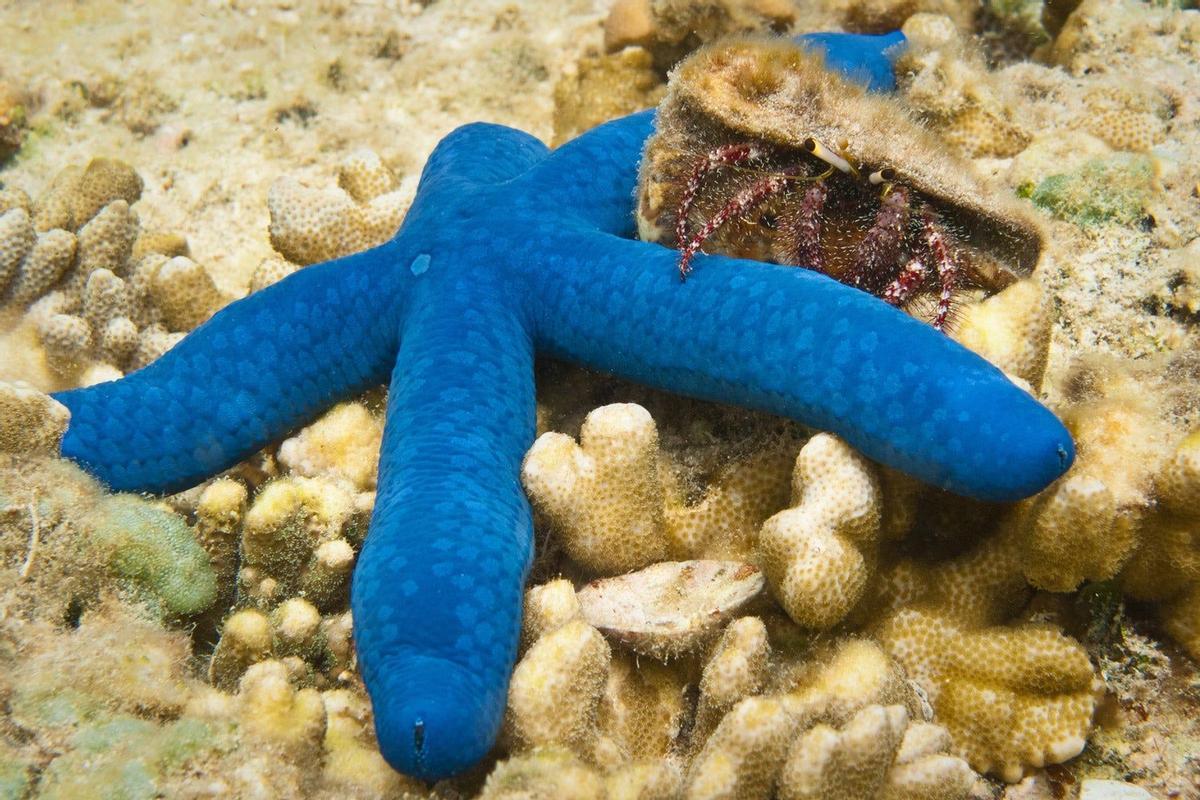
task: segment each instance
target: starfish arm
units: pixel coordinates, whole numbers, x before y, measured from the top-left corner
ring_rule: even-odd
[[[945,489],[986,500],[1012,500],[1035,493],[1065,471],[1074,456],[1070,437],[1054,415],[982,358],[876,298],[808,270],[713,256],[699,256],[693,276],[681,284],[676,270],[678,253],[657,245],[565,230],[551,247],[558,252],[577,254],[553,271],[531,277],[537,297],[536,346],[555,355],[672,391],[775,413],[839,435],[868,456]],[[584,271],[577,262],[585,253],[592,267]]]
[[[378,743],[389,763],[405,773],[432,780],[464,770],[484,756],[493,743],[501,721],[519,634],[523,582],[532,554],[532,516],[519,482],[520,462],[534,435],[534,395],[531,340],[522,321],[496,300],[503,293],[482,277],[461,274],[415,300],[412,315],[402,329],[403,345],[392,377],[374,517],[353,578],[352,601],[357,652],[364,680],[372,698]]]
[[[543,162],[532,169],[526,179],[539,188],[533,197],[541,212],[558,218],[565,216],[583,221],[588,225],[622,236],[633,236],[635,229],[633,214],[638,169],[646,139],[653,133],[655,112],[651,108],[601,125],[556,149]]]
[[[396,350],[395,325],[379,325],[379,319],[395,315],[396,271],[388,269],[389,253],[387,247],[307,268],[218,312],[159,359],[125,378],[55,395],[72,413],[61,451],[115,490],[170,492],[185,489],[232,465],[342,398],[382,382]]]
[[[418,198],[444,190],[448,184],[455,187],[501,183],[513,179],[545,159],[549,151],[545,144],[532,135],[510,127],[489,123],[470,123],[456,128],[440,140],[422,170]]]

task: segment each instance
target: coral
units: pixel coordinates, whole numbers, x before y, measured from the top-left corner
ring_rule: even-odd
[[[583,425],[578,446],[570,437],[555,433],[542,434],[528,452],[522,466],[522,481],[536,508],[550,520],[567,555],[593,573],[608,574],[628,572],[667,558],[670,544],[664,534],[663,491],[659,474],[658,432],[647,410],[634,404],[614,404],[590,412]]]
[[[664,73],[680,58],[698,46],[727,35],[786,30],[793,24],[800,10],[792,0],[712,0],[700,3],[686,2],[679,0],[618,0],[611,8],[604,27],[604,43],[608,52],[615,52],[632,45],[644,48],[652,54],[657,68]]]
[[[357,492],[372,491],[375,485],[383,427],[382,421],[361,403],[345,403],[335,406],[317,420],[283,442],[278,451],[278,460],[296,476],[319,477],[343,483]]]
[[[861,598],[874,567],[876,547],[880,532],[881,496],[878,478],[868,463],[844,442],[829,434],[817,434],[799,451],[793,478],[793,508],[781,512],[764,522],[759,539],[759,553],[770,590],[790,617],[804,627],[827,629],[841,621]]]
[[[251,666],[241,678],[237,694],[239,729],[243,737],[266,743],[279,750],[288,759],[299,761],[319,756],[326,726],[326,711],[320,693],[313,688],[297,689],[292,685],[285,663],[277,660],[267,660]]]
[[[909,41],[909,47],[901,56],[900,88],[907,101],[944,140],[968,157],[1007,157],[1018,154],[1031,138],[1014,110],[1016,103],[1009,95],[1003,82],[987,70],[973,48],[965,42],[953,20],[948,17],[921,12],[909,17],[902,29]]]
[[[644,48],[632,46],[610,54],[586,56],[567,68],[555,86],[552,146],[556,146],[605,121],[655,105],[660,101],[666,86],[654,69],[652,55]]]
[[[569,581],[560,578],[531,588],[526,593],[521,634],[524,649],[541,637],[580,617],[581,613],[580,605],[574,588]]]
[[[140,238],[140,223],[130,206],[140,198],[143,183],[137,173],[123,162],[97,157],[84,168],[68,167],[60,172],[30,210],[18,204],[0,215],[0,291],[5,305],[28,308],[27,318],[37,333],[49,366],[63,380],[119,378],[122,370],[143,367],[180,339],[183,332],[199,325],[226,302],[206,270],[183,255],[167,256],[157,250],[187,250],[178,237],[155,235]]]
[[[1064,761],[1078,755],[1085,745],[1097,699],[1098,683],[1084,648],[1050,626],[1037,624],[964,630],[948,615],[908,608],[889,616],[877,633],[887,650],[923,687],[939,721],[951,733],[955,750],[980,772],[994,772],[1010,782],[1018,781],[1026,769]]]
[[[596,730],[596,719],[602,694],[604,690],[611,656],[610,649],[600,632],[579,620],[570,622],[538,639],[517,665],[509,685],[508,727],[516,747],[521,751],[543,746],[556,746],[569,748],[581,757],[588,758]]]
[[[833,4],[840,12],[844,26],[849,30],[860,33],[883,34],[899,29],[915,17],[937,17],[946,19],[951,25],[959,29],[969,29],[973,28],[978,9],[974,3],[965,3],[958,0],[836,0]]]
[[[1138,521],[1139,544],[1118,578],[1123,591],[1136,599],[1160,602],[1157,611],[1165,629],[1195,658],[1200,658],[1200,627],[1196,611],[1200,603],[1200,502],[1200,432],[1193,432],[1179,441],[1154,477],[1154,489],[1160,506]]]
[[[610,662],[607,680],[596,715],[597,736],[593,749],[592,761],[611,772],[631,763],[660,764],[677,748],[691,709],[687,699],[686,678],[682,671],[618,651]],[[642,775],[656,785],[664,776]],[[564,702],[575,701],[564,697]]]
[[[245,516],[242,528],[240,585],[257,602],[268,605],[300,593],[324,609],[344,597],[353,563],[354,547],[362,540],[368,507],[363,507],[351,493],[337,484],[319,478],[287,477],[268,483],[258,492]]]
[[[0,79],[0,165],[17,153],[22,145],[24,129],[28,123],[29,97],[7,81]]]
[[[418,781],[401,775],[390,768],[380,753],[374,738],[369,702],[362,694],[345,689],[335,689],[320,693],[326,715],[322,776],[326,784],[341,792],[360,793],[373,797],[404,796],[423,792],[423,787]]]
[[[216,576],[219,590],[229,592],[234,587],[238,560],[240,530],[247,505],[248,491],[242,482],[229,478],[220,478],[204,486],[198,498],[194,509],[196,538],[205,551]]]
[[[1051,175],[1023,192],[1034,204],[1060,218],[1081,226],[1093,226],[1103,224],[1130,224],[1144,218],[1147,206],[1157,191],[1157,168],[1153,158],[1147,155],[1118,153],[1104,159],[1089,159],[1078,171]]]
[[[665,659],[698,649],[715,637],[726,622],[763,593],[764,579],[757,566],[735,562],[710,561],[661,562],[638,572],[591,582],[577,594],[582,617],[594,626],[617,639],[634,651],[659,659]]]
[[[692,761],[684,794],[689,798],[768,798],[791,750],[811,728],[825,723],[842,724],[867,705],[901,703],[916,709],[912,692],[894,665],[876,644],[860,639],[843,640],[808,663],[799,663],[799,674],[779,674],[780,685],[771,689],[784,692],[743,699],[723,718]]]
[[[788,487],[784,472],[794,459],[797,444],[789,435],[767,441],[748,455],[722,463],[697,502],[690,503],[681,480],[658,447],[658,430],[646,410],[634,404],[618,404],[594,409],[585,420],[579,445],[563,433],[544,433],[534,444],[523,463],[522,480],[533,506],[547,518],[569,557],[591,573],[608,574],[636,569],[666,557],[734,559],[749,559],[760,523],[786,502]]]
[[[338,187],[323,189],[310,187],[291,177],[281,177],[272,184],[267,199],[270,221],[269,230],[272,246],[288,260],[302,266],[333,259],[364,250],[387,241],[396,231],[404,217],[409,201],[406,194],[397,190],[397,178],[374,152],[359,149],[347,156],[338,169]]]
[[[0,380],[0,451],[9,453],[25,455],[56,455],[69,420],[69,413],[62,405],[23,381],[9,382]]]
[[[908,713],[903,706],[870,705],[860,710],[839,728],[823,723],[814,726],[793,741],[780,775],[778,795],[781,800],[805,800],[819,798],[842,800],[962,800],[967,797],[977,777],[963,760],[946,754],[951,741],[944,728],[926,723],[910,724]]]
[[[271,654],[273,642],[269,616],[258,609],[244,609],[233,614],[223,623],[220,638],[209,663],[208,678],[215,686],[232,690],[250,665],[266,660]]]
[[[601,776],[568,751],[558,748],[542,748],[527,754],[501,761],[489,775],[478,800],[602,800],[605,796],[605,783]]]
[[[196,614],[205,610],[215,601],[217,589],[216,577],[204,551],[184,519],[168,509],[133,495],[119,494],[101,498],[80,520],[82,540],[121,580],[166,614],[183,616]]]
[[[1035,392],[1041,387],[1047,365],[1051,335],[1051,317],[1044,289],[1036,276],[1015,283],[990,298],[964,307],[955,323],[951,334],[956,340],[985,358],[1008,374],[1027,382]]]
[[[684,795],[689,800],[700,800],[768,798],[795,731],[797,719],[789,711],[784,699],[777,697],[750,697],[739,702],[723,718],[696,757],[687,776]]]
[[[766,684],[770,650],[766,626],[757,617],[743,617],[729,624],[714,647],[713,652],[705,664],[700,678],[695,727],[700,732],[709,731],[726,712],[742,699],[760,693]]]

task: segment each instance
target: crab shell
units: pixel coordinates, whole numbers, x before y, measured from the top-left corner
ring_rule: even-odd
[[[890,167],[917,198],[929,202],[963,251],[973,282],[993,292],[1034,271],[1045,243],[1039,222],[1016,199],[990,190],[976,176],[972,167],[916,122],[896,99],[870,92],[826,68],[820,56],[787,39],[741,38],[721,41],[694,53],[672,71],[667,95],[657,111],[656,131],[647,144],[640,170],[637,213],[640,238],[675,247],[675,220],[682,193],[698,159],[723,144],[757,140],[801,155],[802,143],[811,137],[835,150],[839,149],[859,166],[863,185],[869,172]],[[772,259],[774,231],[750,220],[731,222],[711,240],[711,251],[745,258]],[[695,213],[712,215],[748,178],[734,170],[715,170],[698,194],[716,193],[716,203],[697,200]],[[866,216],[855,222],[863,231],[871,222]]]

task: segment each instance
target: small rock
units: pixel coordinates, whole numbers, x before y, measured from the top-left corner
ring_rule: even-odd
[[[664,659],[697,649],[716,635],[735,614],[764,591],[765,580],[758,567],[734,561],[697,560],[660,563],[626,575],[591,582],[577,593],[582,613],[587,622],[637,652],[655,658]]]
[[[1080,800],[1154,800],[1153,795],[1140,787],[1120,781],[1095,779],[1087,779],[1081,783]]]

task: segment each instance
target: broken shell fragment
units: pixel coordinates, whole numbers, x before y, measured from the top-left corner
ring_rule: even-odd
[[[719,633],[727,622],[763,593],[766,581],[757,566],[736,561],[695,560],[679,562],[664,562],[626,575],[593,581],[578,592],[582,615],[587,622],[637,653],[663,660],[698,649]]]

